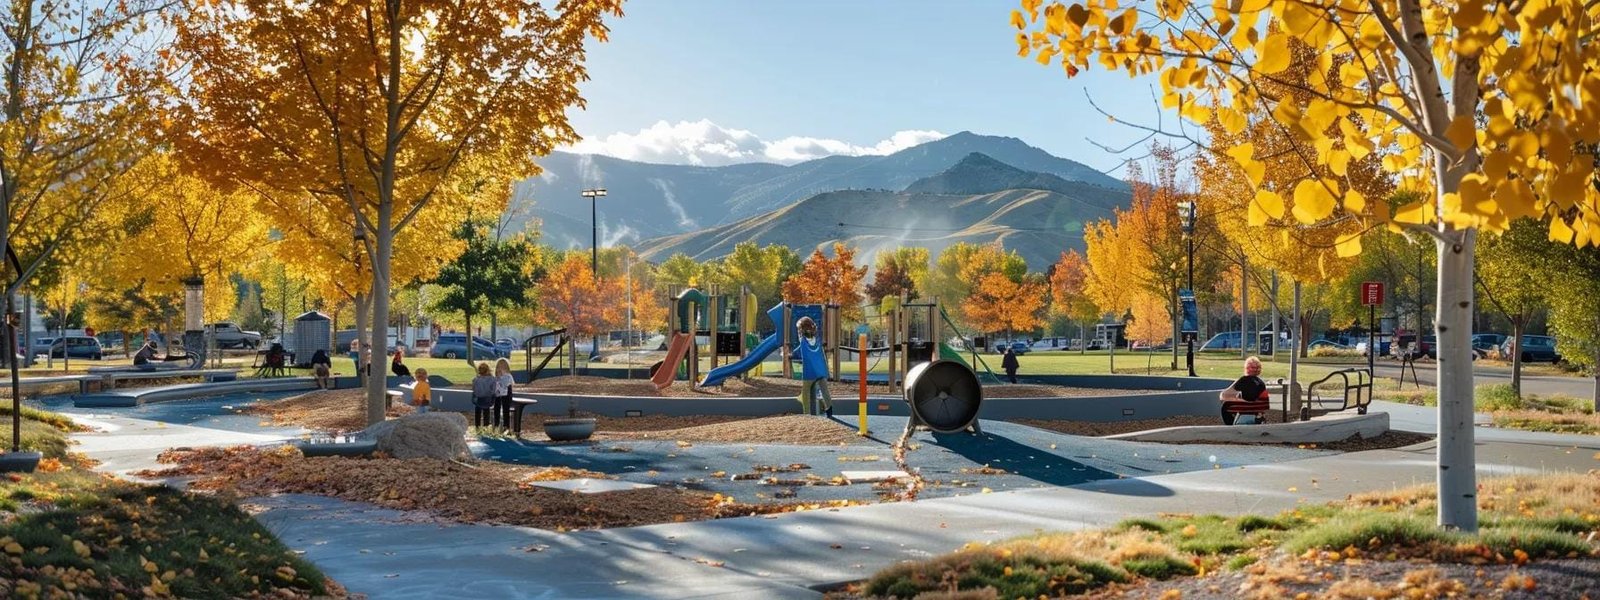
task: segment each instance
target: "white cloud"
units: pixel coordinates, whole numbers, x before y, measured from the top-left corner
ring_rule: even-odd
[[[705,119],[693,122],[681,121],[675,124],[661,121],[636,133],[615,133],[604,137],[586,139],[568,149],[573,152],[605,155],[643,162],[713,166],[753,162],[792,164],[831,155],[885,155],[926,142],[944,138],[947,134],[925,130],[908,130],[894,133],[889,138],[868,146],[860,146],[839,140],[798,136],[792,136],[769,142],[746,130],[725,128]]]

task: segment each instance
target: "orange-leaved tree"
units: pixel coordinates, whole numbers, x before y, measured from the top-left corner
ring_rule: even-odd
[[[973,292],[961,306],[961,312],[967,321],[982,331],[1005,331],[1008,339],[1012,339],[1015,331],[1030,332],[1043,324],[1042,315],[1048,295],[1045,282],[1037,276],[1025,276],[1022,281],[1017,281],[1001,273],[995,272],[982,276]]]
[[[856,322],[862,318],[862,282],[867,271],[867,267],[857,267],[854,262],[854,249],[842,243],[834,243],[833,248],[834,258],[829,258],[818,248],[801,267],[800,272],[786,280],[782,285],[783,298],[790,302],[805,304],[836,304],[840,306],[840,316],[847,322]]]
[[[1079,324],[1080,338],[1084,338],[1084,325],[1098,320],[1102,313],[1089,296],[1087,291],[1089,272],[1089,267],[1082,254],[1075,250],[1070,250],[1062,253],[1057,262],[1052,265],[1049,272],[1050,307],[1052,313],[1066,318]],[[1086,349],[1087,343],[1080,347]]]
[[[1600,62],[1600,3],[1572,1],[1449,2],[1440,0],[1248,0],[1207,4],[1160,0],[1147,10],[1119,7],[1114,0],[1059,1],[1023,0],[1021,10],[1012,12],[1020,54],[1062,66],[1069,77],[1095,65],[1132,74],[1158,74],[1164,103],[1197,124],[1215,119],[1234,132],[1243,130],[1249,114],[1264,114],[1316,151],[1316,163],[1346,164],[1380,148],[1389,151],[1381,166],[1399,179],[1399,188],[1424,193],[1395,210],[1362,197],[1349,177],[1318,177],[1297,183],[1292,192],[1261,188],[1268,158],[1246,143],[1227,152],[1258,188],[1252,198],[1257,210],[1275,219],[1290,213],[1300,224],[1313,225],[1329,219],[1356,219],[1405,229],[1435,239],[1438,275],[1439,525],[1469,531],[1477,530],[1475,459],[1473,449],[1473,386],[1470,347],[1474,250],[1478,232],[1500,233],[1520,216],[1545,220],[1551,239],[1585,246],[1600,244],[1600,187],[1595,176],[1600,140],[1600,73],[1589,67]],[[1303,44],[1319,64],[1301,87],[1310,97],[1303,104],[1273,91],[1293,62],[1295,43]],[[1359,253],[1360,236],[1340,238],[1345,254]]]
[[[177,38],[171,58],[187,78],[165,121],[179,152],[210,176],[249,184],[277,195],[312,200],[297,218],[332,223],[355,233],[370,274],[371,346],[385,346],[397,237],[426,213],[439,207],[452,188],[472,185],[483,173],[517,180],[537,173],[534,158],[578,139],[567,118],[567,108],[582,104],[577,85],[588,77],[584,65],[586,41],[605,38],[604,17],[620,14],[622,0],[570,0],[554,3],[490,0],[463,3],[434,0],[338,0],[308,4],[253,0],[187,0],[173,28]],[[367,420],[384,420],[383,378],[373,378],[367,384]]]
[[[536,315],[540,321],[565,327],[570,339],[590,339],[621,324],[626,318],[625,285],[620,278],[596,279],[587,257],[573,251],[555,264],[544,280],[537,285],[540,302]]]

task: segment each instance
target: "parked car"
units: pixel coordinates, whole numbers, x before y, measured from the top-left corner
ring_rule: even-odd
[[[44,354],[48,353],[55,339],[54,337],[39,337],[32,340],[32,353],[35,355]]]
[[[1320,338],[1315,340],[1310,341],[1307,346],[1308,349],[1327,348],[1342,350],[1348,350],[1352,347],[1337,341],[1325,338]]]
[[[502,337],[494,341],[494,346],[499,350],[504,351],[507,356],[521,345],[511,338]]]
[[[429,356],[435,358],[444,358],[451,359],[467,357],[467,335],[460,333],[444,333],[439,336],[430,349]],[[485,338],[473,336],[473,358],[509,358],[511,352],[502,350]]]
[[[68,356],[75,358],[84,358],[96,360],[102,360],[103,356],[102,348],[97,338],[86,336],[66,336],[53,339],[49,349],[49,355],[53,358],[60,358]]]
[[[1199,350],[1203,351],[1222,350],[1236,350],[1241,348],[1241,331],[1228,331],[1216,334],[1202,345]]]
[[[218,347],[227,348],[255,348],[261,345],[262,337],[259,332],[242,330],[234,324],[225,322],[218,322],[206,326],[207,331],[212,335]]]
[[[1557,352],[1555,346],[1556,342],[1555,338],[1549,336],[1523,335],[1519,350],[1522,362],[1542,362],[1547,361],[1553,363],[1559,362],[1563,359]],[[1507,339],[1500,347],[1500,356],[1507,357],[1512,357],[1511,339]]]

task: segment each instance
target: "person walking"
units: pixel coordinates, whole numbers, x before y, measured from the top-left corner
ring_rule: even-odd
[[[472,382],[474,413],[474,426],[479,428],[490,426],[493,421],[492,410],[495,403],[495,395],[496,379],[491,373],[491,368],[489,362],[480,362],[476,368],[476,375]]]
[[[1019,363],[1017,357],[1012,348],[1008,345],[1005,350],[1002,362],[1002,366],[1009,379],[1010,383],[1015,384],[1019,382],[1016,374],[1019,367]]]
[[[330,379],[331,375],[331,359],[326,350],[318,348],[313,355],[310,362],[318,389],[330,389],[331,385]]]
[[[1249,356],[1244,363],[1244,374],[1227,388],[1220,392],[1222,421],[1226,425],[1234,425],[1239,414],[1253,414],[1256,423],[1262,423],[1266,412],[1270,409],[1270,396],[1266,384],[1259,376],[1262,371],[1262,363],[1257,356]]]
[[[799,344],[803,346],[801,350],[803,386],[799,400],[802,406],[802,411],[810,415],[815,410],[832,417],[831,396],[827,383],[828,372],[824,353],[820,347],[820,341],[817,337],[817,325],[810,317],[801,317],[796,324],[800,337]]]

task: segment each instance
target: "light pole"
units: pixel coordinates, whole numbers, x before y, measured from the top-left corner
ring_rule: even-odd
[[[591,252],[591,266],[594,279],[598,283],[598,231],[597,210],[598,198],[607,196],[607,191],[603,188],[593,188],[580,191],[581,195],[591,200],[592,241]],[[591,361],[598,356],[598,332],[593,337],[590,357]]]
[[[1187,287],[1190,295],[1194,294],[1194,228],[1196,217],[1196,202],[1187,200],[1178,202],[1177,209],[1180,217],[1182,230],[1187,243]],[[1186,360],[1189,377],[1197,377],[1194,366],[1194,334],[1187,334]],[[1180,300],[1180,312],[1186,313],[1182,306]]]

